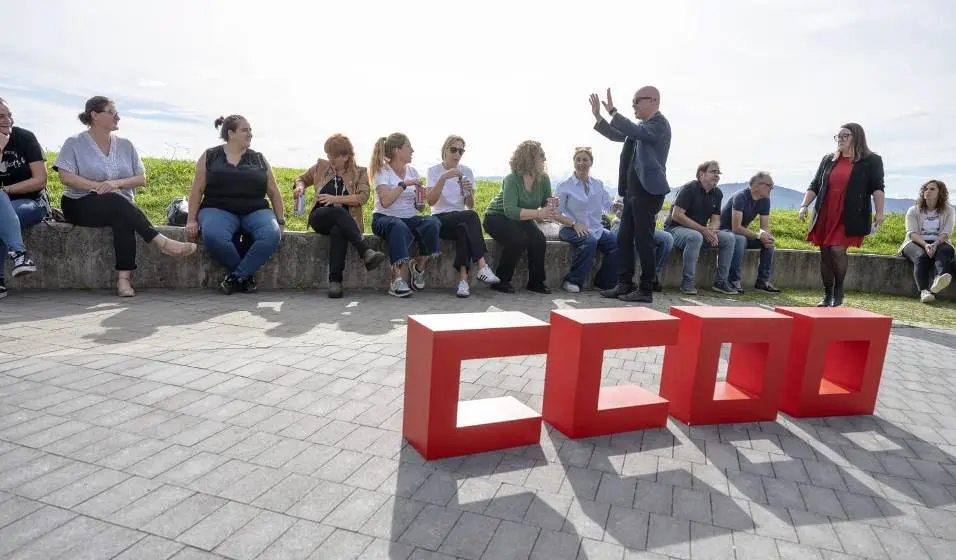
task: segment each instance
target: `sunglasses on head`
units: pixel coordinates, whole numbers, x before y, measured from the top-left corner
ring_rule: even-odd
[[[463,155],[465,152],[465,148],[451,147],[447,149],[453,154],[459,154]]]

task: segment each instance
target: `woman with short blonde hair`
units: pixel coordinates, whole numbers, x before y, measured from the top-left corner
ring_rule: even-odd
[[[442,162],[430,168],[427,173],[427,200],[432,209],[432,214],[441,222],[440,238],[456,242],[456,252],[453,266],[460,275],[456,295],[463,298],[470,295],[468,276],[470,264],[475,263],[478,267],[477,280],[492,284],[500,281],[484,259],[487,250],[478,214],[474,210],[475,176],[471,169],[460,163],[465,151],[465,140],[459,136],[450,134],[442,146]]]

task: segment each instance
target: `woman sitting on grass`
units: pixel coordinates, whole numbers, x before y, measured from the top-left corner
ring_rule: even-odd
[[[203,243],[214,259],[227,269],[227,274],[218,286],[226,296],[236,291],[251,293],[257,291],[253,274],[268,260],[278,247],[285,223],[283,202],[270,165],[260,153],[250,149],[252,134],[250,125],[244,117],[236,114],[218,118],[214,123],[225,143],[206,150],[198,161],[189,200],[186,230],[191,239],[195,239],[201,229]],[[239,243],[240,234],[247,235],[252,239],[248,249]],[[267,194],[272,204],[271,210],[266,199]]]
[[[425,269],[428,258],[438,256],[440,249],[439,232],[441,225],[437,217],[418,215],[424,203],[424,187],[417,171],[411,165],[413,149],[406,135],[399,133],[394,133],[386,137],[382,137],[376,142],[369,168],[375,184],[375,205],[372,223],[372,231],[387,242],[391,267],[391,280],[388,294],[401,298],[411,296],[411,290],[423,290],[425,286]],[[401,276],[401,267],[408,262],[411,289]],[[414,259],[410,258],[410,246],[417,240],[419,247],[419,256]]]
[[[954,249],[951,238],[956,220],[956,211],[948,203],[948,191],[944,182],[937,180],[929,180],[921,186],[915,205],[908,209],[905,217],[906,235],[898,253],[909,259],[914,264],[914,280],[922,302],[929,303],[935,301],[935,296],[951,283],[954,257]],[[930,284],[931,272],[935,273],[934,281]]]
[[[431,167],[427,174],[427,201],[432,208],[432,212],[442,225],[439,234],[441,239],[456,241],[456,253],[453,266],[459,274],[459,281],[456,295],[462,298],[469,297],[470,291],[468,280],[469,267],[473,262],[478,265],[477,279],[487,283],[498,283],[499,279],[487,264],[485,257],[487,250],[478,214],[474,210],[475,177],[471,169],[459,163],[465,151],[465,142],[460,136],[451,135],[445,140],[442,150],[442,163]]]
[[[117,130],[120,117],[112,100],[102,96],[95,96],[87,101],[83,112],[79,114],[79,121],[88,127],[87,131],[66,139],[53,166],[65,187],[61,199],[61,207],[66,219],[76,225],[84,227],[108,227],[112,228],[117,276],[117,294],[122,298],[136,295],[131,283],[132,271],[136,269],[136,234],[140,235],[144,241],[170,256],[187,256],[196,251],[196,244],[172,240],[158,233],[146,216],[134,203],[134,192],[145,185],[145,170],[137,151],[130,141],[112,134]]]

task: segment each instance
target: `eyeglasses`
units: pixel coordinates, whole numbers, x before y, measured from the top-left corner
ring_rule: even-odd
[[[647,96],[643,96],[639,97],[635,97],[633,101],[633,105],[637,105],[640,101],[645,100],[651,100],[654,98]]]
[[[838,141],[850,138],[852,135],[848,133],[841,133],[834,135],[833,140]]]
[[[447,149],[453,154],[459,154],[463,155],[465,152],[465,148],[451,147]]]
[[[95,112],[102,113],[107,113],[115,117],[119,117],[119,113],[117,111],[113,110],[107,110],[103,111],[97,111]]]
[[[773,184],[767,183],[757,183],[757,186],[762,186],[767,187],[770,189],[768,190],[773,190],[774,186]]]

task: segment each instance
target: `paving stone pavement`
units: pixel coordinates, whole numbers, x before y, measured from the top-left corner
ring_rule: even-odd
[[[666,428],[572,441],[545,427],[540,445],[426,463],[401,438],[406,314],[516,309],[546,320],[550,308],[615,306],[592,293],[502,296],[480,288],[467,301],[428,291],[403,301],[368,291],[329,301],[322,292],[279,292],[226,296],[204,291],[146,291],[127,301],[103,292],[14,293],[0,305],[0,557],[22,559],[374,559],[587,559],[956,558],[956,332],[903,326],[893,328],[876,416],[798,420],[781,415],[777,422],[693,427],[671,421]],[[464,363],[462,398],[512,395],[540,411],[544,374],[543,355]],[[632,382],[657,391],[663,352],[660,347],[605,352],[606,384]],[[682,299],[658,297],[660,311],[674,304],[723,303],[715,298]]]

